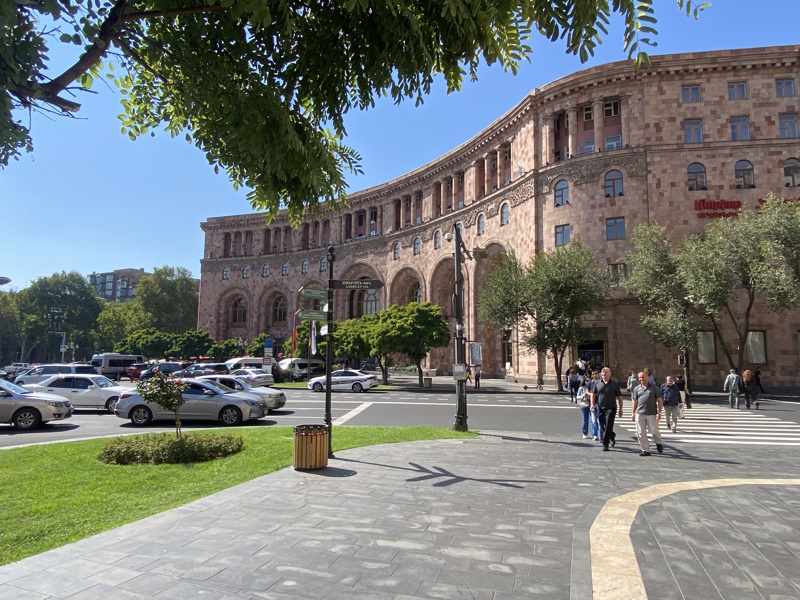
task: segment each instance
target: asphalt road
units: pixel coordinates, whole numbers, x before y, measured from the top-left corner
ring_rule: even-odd
[[[564,395],[527,390],[515,385],[495,386],[488,385],[480,390],[468,389],[468,427],[473,430],[541,433],[545,435],[573,434],[580,438],[580,409]],[[332,396],[332,417],[334,425],[367,426],[397,426],[424,425],[451,428],[455,420],[456,404],[455,392],[441,387],[433,390],[402,389],[362,393],[334,392]],[[0,448],[32,444],[160,431],[174,431],[174,425],[167,421],[157,422],[146,427],[137,427],[105,411],[80,410],[68,421],[46,424],[33,432],[18,432],[7,425],[0,425]],[[710,397],[697,404],[711,412],[694,411],[693,416],[699,424],[715,428],[721,418],[742,417],[742,422],[731,422],[726,431],[746,430],[754,427],[747,419],[761,419],[779,430],[789,428],[787,433],[794,435],[792,428],[798,428],[798,446],[800,443],[800,405],[795,402],[776,400],[765,401],[758,413],[741,411],[741,415],[727,415],[722,397]],[[301,389],[286,389],[287,407],[244,426],[267,427],[278,425],[290,426],[324,422],[325,395]],[[184,430],[222,427],[214,422],[188,423],[183,423]],[[629,426],[630,408],[626,401],[624,424]]]

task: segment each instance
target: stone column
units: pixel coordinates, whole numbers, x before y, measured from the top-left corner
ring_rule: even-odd
[[[439,180],[434,183],[434,194],[438,199],[440,215],[446,215],[446,197],[444,188],[443,181]]]
[[[407,208],[405,198],[401,196],[400,201],[400,227],[401,229],[405,228],[405,224],[407,219]]]
[[[604,101],[600,100],[597,100],[592,103],[592,113],[594,125],[594,142],[595,152],[597,152],[605,149],[604,130]]]
[[[577,117],[577,107],[571,107],[566,110],[568,125],[568,157],[564,158],[572,158],[578,156],[578,150],[577,146],[578,142]]]
[[[488,195],[492,193],[493,182],[492,165],[492,156],[495,152],[493,151],[484,156],[484,185],[485,195]]]
[[[497,188],[500,189],[505,186],[505,167],[506,163],[505,158],[506,146],[502,145],[498,147],[496,154],[497,158]]]

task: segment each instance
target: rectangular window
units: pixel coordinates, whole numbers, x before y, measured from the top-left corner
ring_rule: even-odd
[[[364,224],[364,219],[365,215],[363,213],[359,213],[357,216],[357,225],[358,227],[362,227]]]
[[[690,86],[682,86],[682,101],[685,103],[689,103],[700,102],[700,85],[692,85]]]
[[[605,142],[606,146],[606,150],[612,150],[621,149],[621,135],[612,136],[606,137]]]
[[[591,105],[589,106],[584,106],[583,109],[584,121],[592,121],[593,119],[593,109]]]
[[[620,104],[618,100],[613,100],[615,101],[605,102],[604,107],[604,113],[605,117],[610,117],[619,116],[620,112]]]
[[[714,333],[709,331],[697,331],[698,351],[698,362],[701,364],[716,364],[715,343]]]
[[[747,359],[750,364],[766,364],[765,343],[765,331],[749,331],[746,340],[746,347]]]
[[[728,83],[728,94],[729,100],[746,99],[747,95],[746,82],[737,82],[735,83]]]
[[[749,118],[745,116],[746,117],[731,117],[731,137],[732,141],[745,141],[750,139],[749,122]]]
[[[625,218],[610,218],[606,220],[607,234],[607,239],[608,241],[625,239]]]
[[[569,243],[570,239],[570,227],[567,223],[567,225],[556,226],[555,231],[555,246],[563,246]]]
[[[684,121],[684,139],[685,143],[702,143],[703,139],[702,124],[702,119],[690,119]]]
[[[792,79],[781,79],[776,81],[776,97],[794,97],[794,83]]]
[[[608,269],[609,283],[613,286],[617,286],[623,280],[627,277],[627,267],[625,263],[620,263],[616,264],[609,264]]]
[[[594,140],[584,141],[584,154],[590,154],[594,153]]]
[[[798,138],[798,123],[797,114],[783,114],[779,116],[779,121],[780,137],[785,139],[792,138]]]

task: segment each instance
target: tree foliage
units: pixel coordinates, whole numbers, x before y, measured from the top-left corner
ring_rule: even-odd
[[[153,274],[142,277],[135,291],[135,295],[147,317],[149,326],[168,333],[178,334],[196,329],[199,297],[196,283],[191,277],[191,272],[182,267],[165,266],[154,269]]]
[[[214,344],[208,349],[208,354],[214,361],[224,361],[234,357],[241,356],[242,352],[236,344],[236,339],[230,338]]]
[[[521,341],[527,349],[537,352],[548,352],[552,355],[560,390],[564,390],[561,378],[563,356],[568,348],[581,340],[585,315],[601,307],[605,299],[605,284],[597,269],[593,253],[577,239],[566,246],[558,247],[554,251],[535,254],[526,268],[513,253],[506,254],[501,265],[489,271],[478,301],[478,315],[496,329],[507,328],[516,323],[521,327]],[[511,276],[516,289],[510,290],[508,282],[503,278]]]
[[[140,354],[151,359],[168,357],[176,341],[174,335],[166,332],[160,331],[154,328],[147,328],[136,331],[114,346],[114,351],[119,353],[128,354]]]
[[[202,356],[207,356],[210,349],[214,344],[214,340],[207,331],[201,330],[191,330],[185,332],[179,336],[170,352],[171,355],[187,359],[194,358],[198,359]]]
[[[165,410],[172,411],[175,416],[176,436],[179,440],[182,435],[179,411],[184,403],[183,392],[187,386],[184,383],[176,379],[171,378],[167,375],[159,371],[149,378],[145,380],[139,380],[136,385],[137,391],[142,398],[147,402],[155,403]]]
[[[95,350],[99,351],[112,349],[130,335],[139,330],[148,327],[148,319],[139,302],[133,299],[125,302],[104,302],[95,327]]]
[[[162,128],[174,137],[181,135],[203,152],[215,170],[224,169],[235,187],[247,185],[252,205],[273,215],[284,205],[295,223],[321,199],[334,206],[345,198],[345,171],[360,172],[358,153],[342,144],[344,113],[373,106],[376,95],[421,102],[439,73],[450,91],[459,90],[467,73],[475,80],[479,63],[498,64],[513,72],[532,52],[526,42],[535,30],[552,40],[565,39],[567,51],[586,62],[605,33],[613,15],[625,20],[624,45],[637,62],[647,58],[638,45],[655,45],[653,0],[566,0],[555,2],[532,0],[446,0],[440,3],[415,0],[380,2],[337,0],[325,3],[259,0],[54,0],[39,2],[2,2],[0,11],[0,167],[33,146],[26,119],[13,117],[14,108],[70,115],[79,110],[76,91],[95,89],[103,76],[113,81],[123,95],[122,131],[133,139]],[[50,72],[49,50],[57,44],[76,47],[77,60],[60,74]],[[679,0],[677,4],[695,13],[705,5]]]

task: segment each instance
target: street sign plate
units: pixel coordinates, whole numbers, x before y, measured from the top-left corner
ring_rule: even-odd
[[[322,326],[320,330],[320,336],[324,336],[328,335],[328,325],[326,324]]]
[[[374,290],[383,288],[384,285],[382,281],[376,280],[360,279],[362,280],[333,280],[333,289],[358,290]]]
[[[302,286],[299,291],[303,297],[315,299],[327,300],[328,296],[328,291],[323,289],[309,288]]]
[[[326,321],[328,317],[328,313],[324,311],[314,310],[300,310],[298,314],[300,319],[317,320],[321,320]]]

